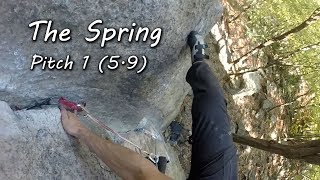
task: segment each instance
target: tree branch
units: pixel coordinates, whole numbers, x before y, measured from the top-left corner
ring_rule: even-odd
[[[255,54],[261,49],[265,47],[269,46],[286,38],[292,35],[293,34],[298,32],[315,23],[320,19],[320,7],[318,7],[310,16],[310,17],[297,26],[283,33],[278,36],[273,37],[266,41],[260,44],[245,54],[241,57],[237,59],[233,62],[235,64],[241,61],[245,60],[250,56],[251,56]]]

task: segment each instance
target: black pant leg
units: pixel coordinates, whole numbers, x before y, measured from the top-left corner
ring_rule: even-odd
[[[237,162],[236,151],[234,146],[230,129],[230,121],[227,112],[227,108],[226,101],[224,97],[222,89],[217,78],[214,76],[209,67],[205,62],[199,62],[194,64],[193,64],[187,74],[187,82],[191,85],[194,95],[192,107],[192,117],[193,121],[192,126],[192,137],[193,141],[192,148],[192,154],[190,179],[236,179],[237,175]]]

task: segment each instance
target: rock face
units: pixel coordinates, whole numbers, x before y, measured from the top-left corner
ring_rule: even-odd
[[[159,1],[153,0],[131,1],[124,0],[116,1],[65,1],[60,0],[53,3],[48,3],[38,0],[27,1],[5,0],[1,3],[0,10],[1,15],[0,24],[0,57],[1,61],[0,68],[0,99],[14,105],[24,107],[44,98],[53,98],[54,103],[59,96],[65,96],[75,100],[83,100],[87,102],[88,108],[102,116],[115,128],[123,130],[135,125],[144,117],[149,116],[156,120],[160,125],[164,123],[161,119],[173,119],[189,87],[185,82],[185,75],[190,65],[190,59],[188,50],[186,46],[186,39],[188,34],[192,29],[207,33],[220,16],[222,8],[218,0],[191,1]],[[132,28],[132,22],[137,23],[136,27],[148,27],[151,31],[157,27],[162,28],[162,36],[160,44],[154,48],[150,48],[151,42],[128,42],[128,36],[124,36],[120,43],[115,40],[107,42],[104,48],[100,48],[100,39],[93,43],[87,43],[84,38],[96,35],[87,31],[88,25],[96,19],[101,19],[104,23],[94,27],[100,28],[102,33],[103,28],[116,28],[125,27]],[[100,74],[98,70],[99,61],[106,55],[118,55],[122,57],[120,61],[125,60],[131,55],[141,56],[145,55],[148,59],[148,65],[145,71],[137,76],[135,71],[128,71],[124,66],[112,71],[106,69],[104,74]],[[46,29],[40,27],[37,41],[32,41],[34,29],[27,26],[37,20],[53,20],[52,28],[60,30],[68,27],[71,31],[71,40],[67,42],[44,42],[44,33]],[[39,65],[32,71],[30,70],[33,54],[39,54],[43,56],[51,56],[55,59],[65,59],[68,54],[75,63],[72,71],[50,70],[43,71]],[[83,60],[86,55],[91,56],[86,70],[82,70]]]
[[[158,130],[174,118],[178,111],[183,99],[189,88],[185,81],[185,75],[190,65],[190,57],[186,42],[187,36],[191,30],[197,30],[206,34],[220,17],[223,8],[218,0],[188,0],[182,1],[170,0],[166,1],[152,0],[131,1],[125,0],[113,1],[115,0],[99,1],[88,0],[72,1],[59,0],[50,3],[38,0],[23,1],[13,0],[1,0],[0,5],[0,63],[0,100],[7,102],[12,107],[18,107],[22,109],[41,101],[46,98],[51,98],[51,104],[56,103],[59,97],[64,96],[76,101],[82,100],[87,102],[87,108],[114,129],[122,132],[134,129],[144,117],[152,122]],[[88,151],[76,148],[63,132],[57,120],[60,115],[58,109],[52,109],[44,112],[33,112],[32,117],[26,112],[15,114],[22,117],[14,118],[12,112],[0,119],[0,138],[1,162],[11,162],[0,164],[0,179],[13,178],[21,179],[23,173],[30,172],[28,178],[45,179],[49,178],[56,179],[62,179],[56,173],[72,179],[98,177],[102,176],[108,179],[107,173],[101,170],[96,158],[90,157],[86,158]],[[152,39],[145,42],[128,42],[128,35],[124,36],[121,42],[115,40],[107,42],[103,48],[100,47],[101,36],[97,41],[91,43],[85,42],[85,37],[92,37],[96,35],[87,31],[88,25],[97,19],[101,19],[104,23],[94,26],[102,31],[105,28],[115,28],[126,27],[132,30],[132,23],[136,23],[135,28],[142,27],[148,27],[151,31],[158,27],[162,29],[161,41],[157,47],[151,48]],[[99,74],[98,65],[101,59],[108,55],[121,55],[120,63],[132,55],[148,57],[148,65],[143,73],[137,75],[136,70],[130,71],[123,65],[115,70],[105,70],[104,74]],[[60,32],[67,27],[71,30],[71,40],[67,42],[44,42],[44,35],[46,28],[40,27],[37,41],[32,41],[34,29],[27,26],[37,20],[53,20],[52,29],[56,29]],[[70,60],[74,61],[73,71],[55,70],[41,70],[41,66],[37,66],[33,71],[30,70],[33,54],[45,56],[52,56],[55,60],[64,59],[70,54]],[[90,56],[86,70],[82,70],[85,56]],[[3,105],[4,111],[9,112],[8,107]],[[99,128],[90,125],[97,133]],[[40,113],[47,113],[44,117]]]
[[[13,112],[6,102],[0,101],[0,179],[118,179],[118,177],[101,161],[93,154],[89,150],[87,147],[65,133],[60,122],[60,114],[58,108],[49,108],[37,110],[25,110]],[[176,179],[185,179],[183,171],[174,153],[168,145],[160,141],[157,145],[159,154],[169,157],[171,162],[168,165],[166,174]],[[149,138],[137,133],[131,132],[124,135],[144,149],[150,152],[155,145]],[[108,136],[106,133],[101,136]],[[139,144],[139,141],[144,143]]]

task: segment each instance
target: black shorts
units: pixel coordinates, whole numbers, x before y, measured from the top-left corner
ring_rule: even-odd
[[[230,128],[230,120],[227,111],[227,106],[222,89],[221,88],[218,79],[214,76],[209,67],[205,62],[197,62],[190,68],[187,74],[187,82],[191,85],[194,95],[192,107],[192,117],[193,121],[192,126],[192,150],[191,169],[189,179],[202,179],[200,180],[215,179],[222,180],[237,179],[237,160],[236,149],[234,145]]]

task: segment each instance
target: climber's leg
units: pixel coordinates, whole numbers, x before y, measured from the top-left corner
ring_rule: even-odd
[[[218,79],[214,76],[209,67],[200,57],[198,60],[194,62],[187,74],[187,81],[192,87],[194,96],[192,108],[192,117],[193,121],[192,128],[192,152],[191,169],[189,179],[237,179],[237,162],[236,151],[230,130],[230,122],[227,110],[226,102],[221,88]]]

